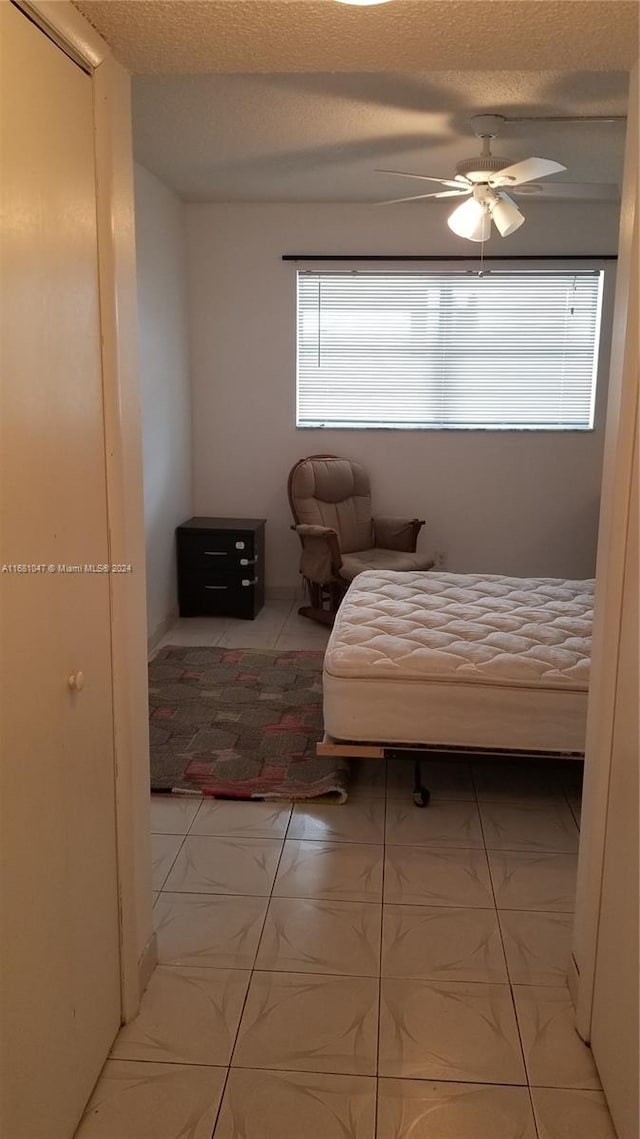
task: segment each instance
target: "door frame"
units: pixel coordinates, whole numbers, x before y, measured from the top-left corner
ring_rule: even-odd
[[[94,90],[98,241],[108,515],[110,561],[132,565],[135,572],[110,577],[115,778],[122,1018],[126,1022],[136,1016],[142,992],[157,960],[152,929],[149,818],[145,556],[138,356],[130,89],[129,74],[116,62],[107,44],[68,0],[11,0],[20,9],[91,76]],[[633,214],[630,163],[628,155],[623,186],[612,373],[614,395],[609,397],[597,571],[597,602],[594,623],[594,655],[588,717],[587,751],[595,760],[586,766],[586,795],[591,807],[583,825],[574,946],[582,948],[580,982],[576,971],[570,980],[577,1000],[577,1029],[589,1040],[599,893],[606,818],[615,675],[622,591],[621,521],[628,509],[633,414],[624,349],[629,296]],[[637,65],[629,96],[637,101]]]
[[[613,824],[608,815],[610,786],[627,537],[633,474],[633,447],[638,411],[638,176],[639,66],[637,62],[630,74],[627,129],[619,231],[619,256],[617,269],[598,542],[591,673],[588,705],[585,772],[572,959],[569,982],[576,1007],[576,1028],[585,1041],[590,1041],[607,826]]]
[[[121,1018],[124,1023],[136,1016],[142,993],[157,960],[151,913],[151,887],[148,702],[147,685],[146,587],[139,376],[130,88],[130,75],[114,58],[107,44],[68,0],[12,0],[17,7],[89,75],[93,84],[99,281],[109,562],[132,567],[132,572],[109,575],[117,873],[120,961]]]

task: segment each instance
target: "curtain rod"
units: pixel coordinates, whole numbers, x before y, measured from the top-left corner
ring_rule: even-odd
[[[480,259],[475,259],[471,256],[455,255],[363,255],[338,255],[284,254],[280,259],[286,262],[309,261],[328,262],[464,262],[468,263]],[[484,262],[497,261],[509,261],[513,260],[522,261],[532,260],[539,261],[583,261],[618,260],[617,254],[570,255],[555,254],[551,255],[529,255],[496,255],[484,257]]]

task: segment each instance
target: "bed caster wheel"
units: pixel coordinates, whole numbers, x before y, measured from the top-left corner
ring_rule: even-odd
[[[426,807],[429,803],[430,799],[430,793],[426,788],[422,787],[413,792],[413,800],[415,805],[422,808]]]

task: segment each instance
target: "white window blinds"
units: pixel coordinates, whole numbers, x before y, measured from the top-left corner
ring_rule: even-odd
[[[302,427],[488,429],[589,429],[593,427],[603,270],[488,271],[483,277],[466,272],[300,271],[297,280],[297,425]]]

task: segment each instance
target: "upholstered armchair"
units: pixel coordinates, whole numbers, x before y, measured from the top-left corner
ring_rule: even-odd
[[[351,580],[366,569],[425,570],[433,567],[432,559],[415,552],[418,534],[425,522],[418,520],[372,515],[368,474],[360,464],[331,455],[313,455],[297,462],[290,472],[288,483],[289,499],[294,520],[293,530],[297,531],[302,547],[300,570],[306,585],[310,604],[302,607],[300,614],[331,625],[336,611]]]

